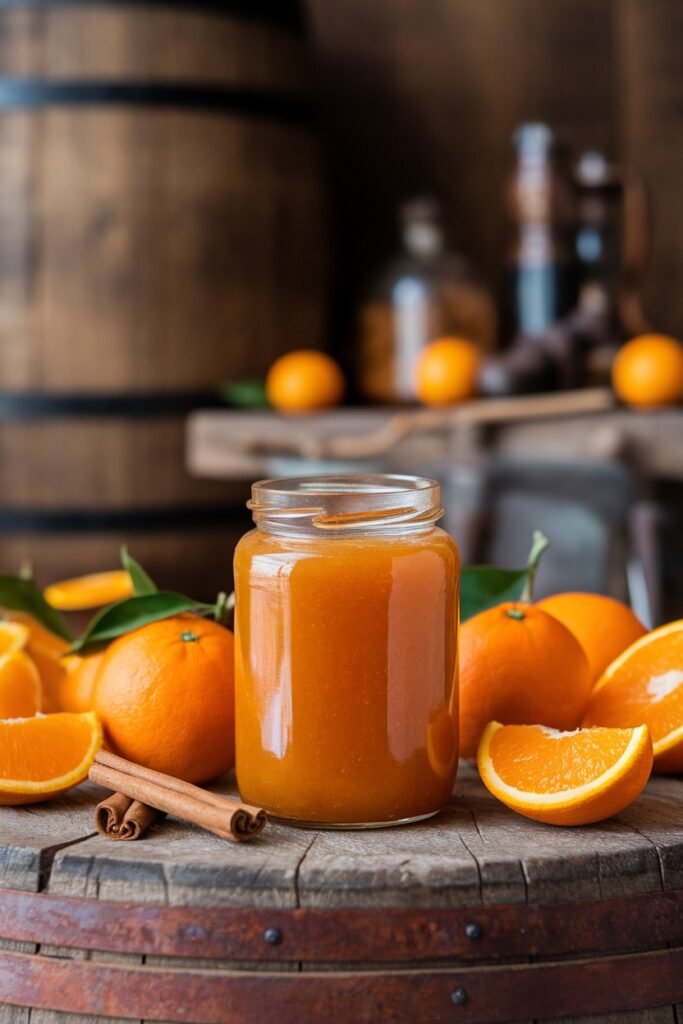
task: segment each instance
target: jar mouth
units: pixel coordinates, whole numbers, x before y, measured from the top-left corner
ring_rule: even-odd
[[[434,480],[408,475],[355,474],[303,476],[261,480],[252,485],[252,498],[247,504],[257,525],[290,533],[327,534],[358,532],[399,532],[404,529],[422,529],[431,527],[443,514],[440,499],[440,485]]]

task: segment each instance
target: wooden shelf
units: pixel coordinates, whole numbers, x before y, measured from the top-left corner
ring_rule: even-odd
[[[345,408],[303,417],[285,417],[276,413],[227,410],[198,411],[189,418],[187,430],[187,465],[196,477],[222,479],[248,479],[306,468],[310,471],[343,469],[384,468],[398,470],[421,464],[425,468],[446,458],[472,459],[486,450],[521,457],[584,460],[622,459],[637,467],[645,475],[683,480],[683,408],[638,413],[618,407],[609,389],[593,389],[553,394],[477,401],[444,410],[380,408]]]

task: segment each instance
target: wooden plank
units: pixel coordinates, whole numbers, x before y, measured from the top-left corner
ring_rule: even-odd
[[[39,892],[46,884],[55,854],[69,843],[77,843],[93,833],[92,808],[94,796],[102,791],[88,784],[71,792],[59,800],[23,807],[3,807],[0,820],[0,887],[32,892]],[[0,1024],[28,1024],[33,1011],[23,1008],[0,1004]],[[0,938],[0,950],[36,953],[37,947],[34,943],[13,942]],[[34,1024],[41,1022],[34,1017]]]
[[[56,855],[48,887],[49,892],[62,895],[174,905],[296,907],[296,874],[299,861],[312,839],[307,833],[269,824],[264,834],[248,844],[231,844],[197,828],[169,819],[155,826],[144,840],[134,844],[109,842],[97,837]]]
[[[582,458],[617,458],[625,460],[649,478],[665,478],[683,481],[683,413],[673,409],[640,413],[618,410],[605,415],[592,415],[563,421],[561,429],[548,429],[548,425],[520,421],[506,424],[495,431],[492,441],[495,450],[508,455],[529,455],[540,458],[576,458],[579,452]]]
[[[189,470],[196,478],[248,480],[264,474],[295,472],[297,460],[310,473],[327,468],[336,460],[358,469],[364,466],[405,466],[420,460],[429,466],[449,455],[452,460],[463,440],[468,441],[470,453],[484,447],[475,431],[484,426],[488,431],[487,447],[504,454],[552,458],[575,458],[578,451],[584,459],[623,458],[647,476],[683,480],[683,414],[678,410],[662,410],[642,413],[606,408],[601,412],[589,411],[590,403],[601,400],[602,391],[590,392],[585,412],[563,413],[556,403],[553,408],[550,396],[538,405],[523,404],[516,413],[518,399],[476,401],[446,413],[426,410],[400,411],[393,409],[341,409],[294,420],[271,413],[250,413],[231,411],[200,411],[189,417],[186,436],[186,456]]]
[[[650,842],[658,857],[662,889],[683,888],[683,788],[679,779],[654,776],[646,789],[647,799],[638,801],[619,815],[617,820],[627,824]]]
[[[348,408],[296,418],[282,416],[272,412],[200,411],[189,416],[187,431],[187,464],[193,475],[222,478],[249,475],[268,458],[305,458],[311,460],[368,460],[392,457],[398,447],[423,435],[438,432],[453,436],[473,428],[536,419],[547,421],[599,412],[608,413],[614,406],[614,397],[608,389],[596,389],[499,399],[480,399],[446,409],[360,409]]]
[[[298,882],[300,905],[304,907],[460,906],[477,905],[480,901],[479,876],[476,863],[459,836],[456,824],[461,811],[450,805],[435,820],[415,825],[364,832],[324,831],[315,836],[299,867]]]
[[[103,791],[86,783],[58,800],[21,807],[2,807],[0,814],[0,886],[32,892],[39,892],[47,882],[53,858],[61,849],[85,839],[95,832],[92,813],[93,804]]]
[[[442,971],[354,972],[306,975],[275,973],[260,976],[247,972],[168,971],[53,960],[37,962],[39,958],[8,953],[0,954],[0,992],[28,1005],[71,1007],[86,1014],[101,1010],[130,1017],[141,1011],[148,1019],[183,1021],[202,1024],[298,1024],[302,1021],[346,1020],[368,1024],[378,1022],[459,1020],[464,1024],[505,1024],[545,1013],[549,1019],[566,1018],[568,1008],[610,1011],[648,1008],[662,1000],[671,1001],[683,991],[683,949],[571,962],[487,967],[450,967]],[[466,998],[453,998],[460,989]]]

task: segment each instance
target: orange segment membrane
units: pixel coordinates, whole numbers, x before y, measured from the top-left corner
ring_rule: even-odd
[[[77,768],[87,755],[93,744],[94,733],[97,729],[93,715],[57,714],[52,715],[0,721],[0,791],[10,782],[46,782],[66,776]]]
[[[607,771],[624,753],[632,738],[631,730],[603,729],[580,730],[564,733],[543,727],[509,726],[494,735],[490,745],[490,756],[498,776],[502,782],[528,793],[548,794],[573,789],[591,782]]]

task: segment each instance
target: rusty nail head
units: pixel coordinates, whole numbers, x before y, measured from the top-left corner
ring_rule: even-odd
[[[460,987],[452,992],[451,997],[452,1002],[457,1006],[461,1006],[465,1005],[468,1001],[468,997],[467,993],[465,989]]]
[[[280,929],[276,927],[268,927],[264,933],[264,939],[266,943],[273,945],[277,945],[281,943],[282,939],[282,933]]]
[[[477,940],[481,938],[483,934],[482,926],[475,922],[471,922],[466,925],[465,930],[466,937],[471,940]]]

